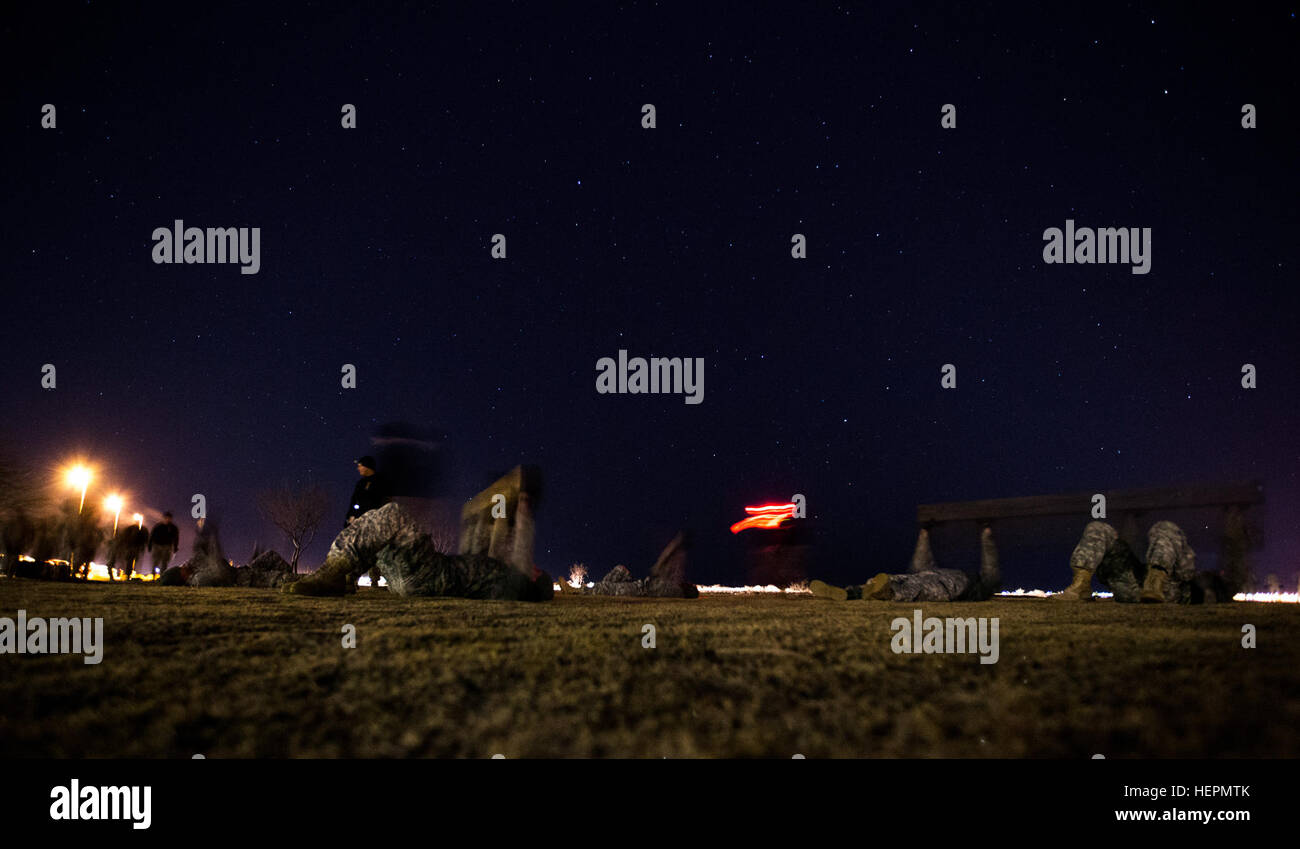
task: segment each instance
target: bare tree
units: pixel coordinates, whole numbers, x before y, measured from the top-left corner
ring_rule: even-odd
[[[453,554],[457,553],[459,541],[459,529],[454,521],[443,518],[439,518],[426,523],[426,528],[436,551],[443,554]]]
[[[329,507],[329,496],[322,488],[312,485],[298,489],[283,485],[275,489],[262,492],[258,498],[258,506],[262,516],[273,524],[285,534],[293,549],[290,564],[296,574],[302,550],[311,543],[319,528]]]
[[[0,444],[0,554],[4,554],[4,571],[11,576],[16,570],[18,558],[28,550],[35,541],[38,517],[46,505],[45,493],[33,469],[19,458],[19,453],[7,444]]]
[[[45,505],[46,501],[44,488],[40,484],[33,468],[18,457],[20,453],[8,444],[0,444],[0,513],[5,514],[19,512],[30,513],[39,512]]]

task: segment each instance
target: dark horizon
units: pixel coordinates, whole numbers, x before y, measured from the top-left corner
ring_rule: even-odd
[[[278,14],[252,6],[151,17],[88,4],[71,13],[18,9],[7,19],[5,222],[7,344],[0,370],[4,438],[42,470],[82,455],[101,468],[99,481],[136,495],[126,510],[173,511],[190,551],[190,495],[204,493],[229,557],[242,562],[256,543],[288,551],[251,502],[261,488],[315,480],[337,499],[304,563],[318,564],[345,511],[359,457],[380,425],[403,420],[446,432],[445,499],[458,504],[519,462],[541,466],[546,489],[537,524],[537,564],[561,579],[579,561],[597,577],[619,562],[641,576],[680,527],[695,530],[693,581],[743,583],[743,541],[727,532],[747,506],[805,494],[818,539],[818,577],[846,583],[905,566],[915,540],[917,503],[1261,479],[1267,503],[1250,511],[1266,532],[1254,569],[1295,589],[1300,561],[1296,274],[1294,13],[1290,7],[1211,13],[1155,4],[1090,12],[1069,26],[1043,12],[987,5],[917,11],[902,7],[663,11],[632,4],[552,14],[535,8],[408,7],[387,17],[360,10]],[[261,227],[260,269],[153,263],[151,233],[179,219],[194,227]],[[628,354],[705,359],[704,400],[596,393],[597,360]],[[1151,272],[1113,265],[1044,265],[1043,231],[1066,224],[1152,229]],[[1080,519],[1000,529],[1006,587],[1061,588]],[[1203,568],[1216,568],[1220,519],[1208,511],[1180,515]],[[974,527],[946,529],[936,543],[941,566],[974,568]],[[58,129],[40,129],[42,103],[57,105]],[[790,258],[791,234],[807,235],[808,259]],[[939,388],[942,364],[957,365],[957,389]],[[1241,104],[1258,107],[1258,129],[1241,128]],[[1241,388],[1241,364],[1257,366],[1258,389]],[[507,259],[490,258],[492,234],[507,235]],[[939,128],[944,103],[957,105],[957,129]],[[357,365],[357,389],[340,388],[340,367]],[[41,389],[42,364],[57,365],[57,389]],[[339,127],[344,103],[357,105],[357,129]],[[641,128],[642,104],[656,105],[657,128]]]

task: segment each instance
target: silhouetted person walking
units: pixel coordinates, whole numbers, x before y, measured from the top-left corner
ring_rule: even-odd
[[[163,521],[153,527],[149,537],[148,548],[152,555],[152,560],[155,574],[160,574],[168,568],[171,559],[179,548],[179,528],[172,522],[173,518],[171,512],[164,512]]]

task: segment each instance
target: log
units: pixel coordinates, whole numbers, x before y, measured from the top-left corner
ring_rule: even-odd
[[[924,504],[917,506],[917,518],[922,527],[942,522],[972,520],[985,522],[1000,519],[1074,515],[1084,517],[1091,514],[1093,492],[1084,493],[1049,495]],[[1142,513],[1186,508],[1246,506],[1264,503],[1262,482],[1250,481],[1224,484],[1193,484],[1165,487],[1122,490],[1106,492],[1108,514],[1114,515],[1127,511]]]

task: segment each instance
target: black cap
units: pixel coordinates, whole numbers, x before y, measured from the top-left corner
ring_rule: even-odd
[[[365,455],[355,460],[356,463],[374,471],[376,470],[376,463],[375,458],[369,455]]]

